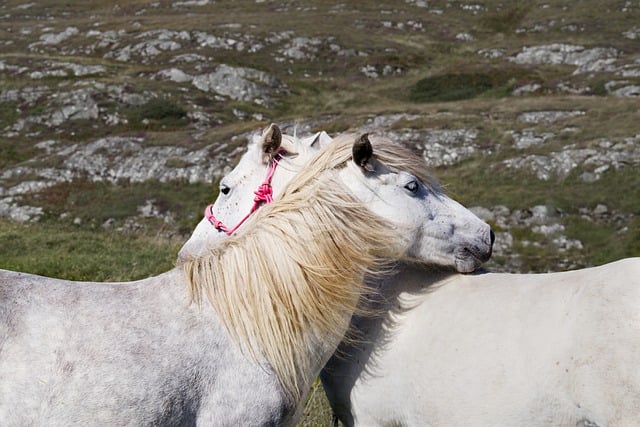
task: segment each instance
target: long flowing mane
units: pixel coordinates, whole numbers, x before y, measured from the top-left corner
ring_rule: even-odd
[[[257,361],[266,360],[277,376],[284,389],[296,403],[300,399],[309,368],[321,360],[312,350],[320,343],[332,341],[336,344],[342,339],[352,313],[356,312],[359,298],[367,290],[363,276],[380,274],[385,264],[382,259],[398,259],[402,254],[389,253],[390,248],[398,248],[401,234],[393,225],[377,217],[342,187],[335,169],[344,166],[351,157],[352,138],[344,138],[323,148],[289,184],[275,202],[258,210],[250,222],[238,233],[211,246],[207,255],[179,261],[189,280],[191,299],[199,305],[206,296],[233,339]],[[410,161],[415,155],[406,153],[394,144],[384,147],[376,143],[376,150],[387,160],[395,159],[396,154]]]

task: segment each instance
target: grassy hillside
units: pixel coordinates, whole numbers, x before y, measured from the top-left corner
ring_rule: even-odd
[[[370,131],[396,139],[424,154],[450,195],[483,216],[497,231],[496,253],[487,267],[498,271],[537,272],[589,266],[640,254],[640,47],[640,3],[627,1],[531,2],[525,4],[494,1],[362,1],[354,2],[243,0],[237,1],[129,1],[126,5],[100,0],[85,2],[7,0],[0,5],[0,267],[77,280],[125,280],[141,278],[172,268],[177,251],[200,219],[202,208],[216,197],[217,180],[234,166],[250,134],[273,121],[300,133],[324,130],[333,135],[347,131]],[[320,389],[315,389],[303,425],[329,425],[330,417]]]

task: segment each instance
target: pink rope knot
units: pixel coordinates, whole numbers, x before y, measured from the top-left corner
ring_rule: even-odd
[[[257,203],[271,203],[273,200],[272,194],[273,196],[271,184],[267,182],[262,183],[254,193],[255,195],[254,202]]]

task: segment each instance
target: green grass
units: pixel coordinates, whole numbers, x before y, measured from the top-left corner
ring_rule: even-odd
[[[307,400],[303,414],[298,424],[299,427],[310,427],[331,426],[332,412],[325,394],[319,379],[317,379],[314,383],[308,395]]]
[[[628,257],[636,256],[640,256],[640,215],[636,214],[636,216],[631,219],[626,226],[620,229],[610,224],[596,224],[592,221],[587,220],[583,218],[574,216],[567,219],[567,235],[587,243],[580,254],[593,265],[599,265],[616,260]]]
[[[14,101],[5,101],[0,103],[0,129],[2,129],[13,124],[20,116],[18,109],[18,103]]]
[[[64,214],[71,218],[80,218],[82,222],[97,226],[109,219],[120,221],[139,215],[138,209],[150,200],[160,210],[160,214],[171,214],[176,222],[175,226],[179,234],[185,235],[191,232],[199,220],[202,209],[217,197],[217,186],[213,184],[188,184],[184,182],[157,183],[153,182],[135,183],[124,182],[117,184],[79,180],[69,183],[62,183],[25,198],[25,203],[41,207],[45,210],[48,218],[55,219]],[[161,219],[157,222],[162,223]]]
[[[0,170],[4,170],[16,165],[33,157],[41,152],[36,148],[31,143],[14,139],[7,139],[0,136]]]
[[[472,74],[451,74],[435,76],[422,79],[415,84],[411,91],[410,100],[416,102],[432,102],[455,101],[474,98],[483,93],[493,88],[494,85],[490,75],[483,73],[476,73]]]
[[[489,32],[507,34],[512,33],[521,26],[522,23],[532,6],[528,4],[524,5],[518,5],[508,6],[504,9],[492,11],[487,14],[480,17],[479,22],[482,29]]]
[[[70,225],[43,222],[36,224],[21,224],[0,219],[0,268],[72,280],[95,281],[122,281],[133,280],[155,275],[172,268],[179,248],[176,243],[166,239],[148,236],[128,236],[100,229],[86,230]]]
[[[523,67],[501,66],[498,70],[489,65],[481,65],[476,68],[465,65],[455,64],[449,66],[441,72],[420,80],[410,87],[409,100],[413,102],[446,102],[472,99],[482,96],[494,98],[500,98],[509,96],[513,88],[521,84],[539,80],[539,75]]]

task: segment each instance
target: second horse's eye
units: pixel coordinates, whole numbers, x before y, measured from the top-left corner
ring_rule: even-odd
[[[404,188],[411,192],[411,193],[415,193],[417,191],[419,186],[418,185],[417,181],[414,180],[407,183]]]
[[[225,195],[226,195],[230,192],[231,188],[230,187],[223,184],[221,185],[220,186],[220,192]]]

